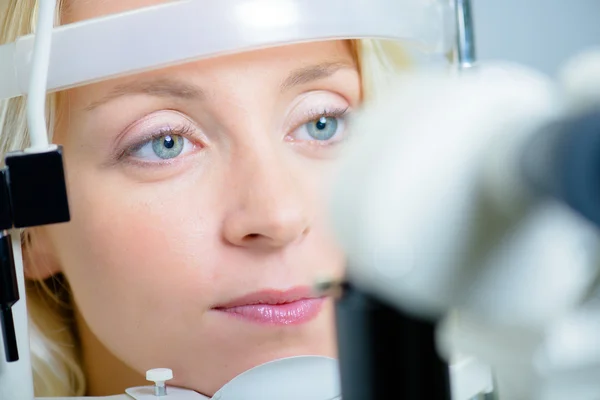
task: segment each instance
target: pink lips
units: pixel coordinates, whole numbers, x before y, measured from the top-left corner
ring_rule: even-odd
[[[226,304],[217,306],[214,309],[251,322],[274,325],[292,325],[305,323],[315,318],[321,310],[325,298],[316,298],[309,288],[297,288],[292,290],[286,291],[267,290],[254,293],[234,300]]]

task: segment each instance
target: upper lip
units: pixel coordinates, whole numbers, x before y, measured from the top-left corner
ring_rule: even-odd
[[[299,287],[287,290],[267,289],[245,295],[214,307],[216,309],[224,309],[249,305],[258,305],[262,304],[267,305],[277,305],[286,304],[307,299],[312,299],[320,297],[309,287]]]

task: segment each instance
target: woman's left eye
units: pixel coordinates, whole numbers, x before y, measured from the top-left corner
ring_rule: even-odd
[[[295,130],[293,139],[298,140],[317,142],[322,142],[326,143],[331,142],[336,142],[342,139],[345,132],[345,118],[341,115],[338,116],[334,115],[323,115],[304,124]]]
[[[172,160],[193,149],[193,146],[187,138],[181,135],[167,133],[153,138],[143,143],[130,152],[130,157],[132,157],[147,162]]]

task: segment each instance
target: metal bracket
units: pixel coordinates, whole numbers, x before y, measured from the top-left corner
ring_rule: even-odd
[[[471,4],[471,0],[454,0],[455,4],[456,22],[456,41],[454,55],[454,61],[460,70],[473,67],[476,62],[476,51],[475,40],[474,23]]]

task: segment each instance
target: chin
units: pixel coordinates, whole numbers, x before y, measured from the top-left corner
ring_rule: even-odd
[[[337,348],[331,305],[326,304],[324,308],[316,318],[301,324],[281,325],[264,324],[243,320],[227,315],[217,315],[215,319],[226,318],[220,321],[220,328],[210,333],[211,338],[203,337],[211,343],[203,342],[203,350],[198,349],[197,356],[190,359],[189,351],[184,357],[188,361],[179,363],[182,373],[178,374],[180,379],[172,383],[194,390],[207,396],[211,396],[230,380],[249,369],[274,360],[290,357],[311,355],[337,358]]]

